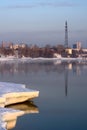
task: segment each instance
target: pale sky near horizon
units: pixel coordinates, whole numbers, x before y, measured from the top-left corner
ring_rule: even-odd
[[[8,41],[19,42],[23,42],[31,44],[41,44],[64,44],[64,26],[66,19],[68,23],[69,36],[69,39],[70,45],[76,42],[77,41],[81,41],[83,45],[87,46],[87,1],[85,0],[1,0],[0,3],[0,41]]]

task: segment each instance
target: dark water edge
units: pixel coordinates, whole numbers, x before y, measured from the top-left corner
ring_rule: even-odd
[[[26,84],[28,88],[30,88],[35,89],[40,91],[40,96],[37,98],[33,100],[34,109],[39,111],[38,112],[28,113],[25,114],[25,115],[18,118],[16,124],[15,128],[12,129],[15,130],[20,130],[22,129],[27,130],[31,129],[36,130],[51,130],[49,129],[58,130],[86,130],[87,128],[87,105],[86,101],[87,97],[87,63],[81,62],[82,63],[76,62],[65,62],[61,63],[55,62],[37,62],[33,63],[1,63],[0,66],[0,81],[9,82],[22,83]],[[21,104],[18,105],[20,106],[16,106],[18,109],[21,108]],[[30,105],[29,104],[27,104],[29,110],[33,108],[28,106]],[[22,104],[23,109],[25,105]],[[9,106],[12,107],[14,106]]]

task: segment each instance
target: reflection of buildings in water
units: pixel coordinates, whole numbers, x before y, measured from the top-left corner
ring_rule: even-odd
[[[65,72],[64,70],[65,74],[64,72],[65,80],[65,96],[69,95],[68,94],[68,84],[69,76],[69,72],[71,69],[73,73],[74,71],[75,75],[81,75],[82,70],[85,66],[81,63],[81,64],[77,62],[73,62],[71,63],[65,64],[65,68],[64,66]],[[87,65],[86,66],[87,68]]]
[[[43,63],[37,62],[38,63],[34,62],[36,63],[6,63],[0,64],[0,71],[1,75],[5,75],[8,74],[13,75],[17,73],[23,74],[32,73],[39,73],[40,71],[44,72],[45,70],[46,73],[55,72],[56,72],[56,71],[60,73],[63,72],[63,66],[60,65],[62,64],[56,65],[54,65],[54,62],[47,62]]]
[[[54,61],[54,65],[57,65],[61,64],[61,60],[56,60],[58,61]]]
[[[69,95],[68,94],[68,86],[69,74],[69,70],[73,70],[74,67],[75,67],[75,71],[76,69],[75,74],[79,75],[77,74],[80,74],[80,67],[79,66],[75,64],[75,66],[74,65],[73,67],[73,63],[67,63],[69,64],[65,64],[64,77],[65,75],[65,96]]]
[[[86,63],[85,65],[82,64],[84,63],[80,62],[82,63],[75,62],[71,62],[73,63],[68,63],[67,65],[67,69],[72,71],[73,73],[77,75],[81,75],[81,73],[84,68],[84,67],[86,65],[87,67]]]
[[[68,69],[71,70],[72,70],[72,63],[69,63],[68,65]]]
[[[38,107],[36,105],[35,106],[33,102],[28,102],[27,100],[27,102],[19,104],[11,105],[7,106],[6,108],[8,111],[4,113],[3,114],[2,118],[0,118],[0,122],[4,122],[4,124],[7,124],[5,126],[7,130],[9,130],[15,127],[17,119],[17,117],[21,116],[25,114],[35,113],[39,113]],[[11,108],[11,112],[10,110]]]
[[[8,62],[4,63],[0,63],[0,72],[1,76],[4,75],[8,74],[13,76],[14,74],[18,73],[22,74],[33,73],[38,73],[42,71],[43,72],[45,71],[46,73],[55,72],[60,73],[64,73],[64,68],[66,64],[68,68],[68,69],[73,71],[73,72],[77,74],[81,74],[81,69],[85,67],[83,66],[87,66],[87,64],[84,64],[76,62],[66,62],[50,61],[51,62],[47,61],[49,62],[45,61],[47,62],[42,62],[28,63],[24,62],[26,63],[18,62],[10,63]]]
[[[73,73],[79,75],[77,76],[81,75],[81,71],[82,67],[77,65],[76,65],[74,66],[73,67]]]
[[[81,69],[78,65],[76,69],[76,74],[79,75],[81,75]]]

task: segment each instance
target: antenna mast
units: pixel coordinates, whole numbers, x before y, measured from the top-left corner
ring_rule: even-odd
[[[65,23],[65,48],[68,48],[68,29],[67,20]]]

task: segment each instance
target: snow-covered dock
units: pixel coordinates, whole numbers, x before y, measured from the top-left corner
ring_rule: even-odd
[[[0,82],[0,107],[3,107],[7,105],[18,103],[23,102],[30,99],[35,98],[39,96],[39,91],[26,88],[27,87],[23,84],[8,83],[6,82]]]

